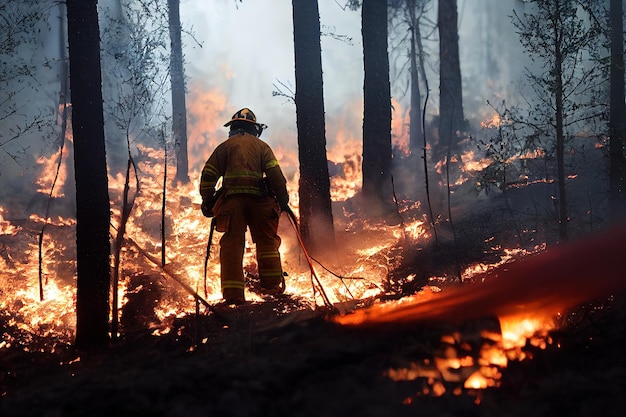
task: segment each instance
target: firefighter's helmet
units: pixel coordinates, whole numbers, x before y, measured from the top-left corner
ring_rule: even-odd
[[[225,124],[224,127],[230,126],[233,122],[240,121],[248,122],[250,123],[257,124],[255,114],[248,108],[242,108],[233,115],[230,121]]]

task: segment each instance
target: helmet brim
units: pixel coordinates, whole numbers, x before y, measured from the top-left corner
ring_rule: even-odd
[[[256,125],[262,125],[260,124],[249,120],[243,119],[234,119],[236,120],[231,120],[227,122],[227,123],[223,125],[225,127],[229,127],[232,123],[237,122],[245,122],[250,123]]]

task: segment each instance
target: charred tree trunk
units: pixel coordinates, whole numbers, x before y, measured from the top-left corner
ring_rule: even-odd
[[[121,253],[124,242],[124,238],[129,217],[134,204],[134,196],[129,199],[130,189],[130,177],[132,168],[135,175],[137,186],[136,188],[139,192],[139,181],[137,175],[137,171],[132,158],[129,146],[129,156],[127,166],[123,195],[122,208],[119,227],[114,241],[113,268],[112,299],[111,339],[115,341],[118,336],[118,326],[119,322],[118,315],[118,290],[120,270],[121,260]]]
[[[317,0],[293,0],[293,16],[296,90],[295,97],[297,116],[298,145],[300,173],[299,187],[300,209],[300,226],[303,239],[312,253],[318,253],[322,250],[333,251],[335,242],[330,192],[330,183],[326,147],[322,68],[321,53],[319,12]]]
[[[438,0],[438,21],[440,60],[440,105],[439,138],[440,144],[445,147],[453,147],[457,144],[454,140],[458,131],[463,130],[464,119],[459,51],[457,0]]]
[[[424,52],[419,22],[416,22],[415,32],[416,38],[415,37],[418,57],[419,55],[419,74],[421,74],[425,89],[425,94],[423,107],[421,109],[421,124],[420,126],[422,134],[422,153],[424,177],[424,183],[428,212],[429,218],[434,235],[436,246],[439,242],[435,218],[433,214],[429,181],[428,158],[428,147],[425,122],[426,116],[426,112],[430,95],[430,90],[425,67]]]
[[[187,134],[186,115],[185,86],[182,48],[180,14],[179,9],[180,0],[168,0],[169,31],[171,44],[170,59],[170,72],[172,92],[172,130],[174,141],[174,147],[176,159],[176,173],[175,180],[183,184],[189,183],[188,166]]]
[[[65,2],[59,3],[59,24],[60,28],[59,33],[59,58],[58,68],[60,80],[59,111],[58,117],[61,127],[61,131],[58,139],[59,143],[59,147],[67,148],[66,153],[68,157],[72,155],[72,145],[71,141],[66,141],[68,122],[71,115],[71,110],[69,106],[71,100],[69,82],[69,64],[67,54],[67,43],[66,32],[67,24],[66,20],[67,16]],[[75,184],[71,181],[66,181],[63,185],[63,194],[70,197],[74,192],[75,188]],[[74,177],[74,172],[73,167],[66,163],[66,175],[68,179]]]
[[[69,68],[66,55],[67,43],[65,36],[66,14],[65,4],[59,2],[59,58],[58,69],[60,77],[60,86],[58,108],[58,118],[60,125],[60,131],[57,141],[59,149],[59,157],[54,178],[47,201],[44,218],[48,219],[55,188],[63,162],[63,158],[65,147],[65,142],[67,130],[68,112],[69,80]],[[43,240],[47,223],[47,219],[43,224],[38,237],[39,263],[39,279],[40,301],[44,301],[43,276]],[[70,195],[69,184],[72,182],[68,181],[64,184],[66,188],[63,194]],[[68,174],[73,173],[68,167]]]
[[[445,162],[446,188],[448,219],[456,243],[456,237],[451,208],[451,194],[452,196],[450,173],[452,156],[457,153],[459,133],[463,126],[462,86],[460,69],[457,2],[456,0],[438,0],[438,19],[440,62],[440,103],[439,136],[440,152],[437,156],[439,159],[443,155]]]
[[[624,87],[624,58],[623,9],[622,0],[610,0],[611,47],[610,92],[610,118],[609,123],[610,133],[610,206],[612,223],[626,218],[625,176],[626,164],[624,153],[625,122],[626,114]]]
[[[72,98],[72,123],[74,139],[74,160],[76,185],[77,295],[76,307],[77,319],[75,344],[79,349],[94,349],[107,347],[109,338],[110,245],[109,233],[110,213],[104,132],[99,29],[97,7],[97,0],[66,0],[70,65],[70,87]]]
[[[393,210],[393,196],[391,182],[392,148],[391,143],[391,99],[389,75],[388,41],[387,2],[376,0],[364,0],[362,4],[362,28],[364,71],[364,87],[363,142],[363,157],[362,166],[363,176],[362,193],[367,205],[369,214],[378,215]]]
[[[589,123],[589,114],[596,114],[599,102],[594,96],[592,100],[586,100],[597,84],[597,80],[604,76],[601,65],[584,65],[583,58],[586,54],[596,55],[599,45],[594,42],[601,30],[594,24],[589,25],[588,20],[594,16],[583,17],[580,12],[591,10],[580,2],[572,0],[528,1],[529,12],[520,17],[514,12],[513,24],[518,30],[523,47],[542,68],[540,74],[527,73],[537,96],[537,100],[528,116],[529,126],[533,126],[537,134],[548,139],[549,145],[553,145],[557,160],[556,172],[554,176],[557,183],[557,195],[554,199],[559,240],[564,241],[568,239],[569,223],[567,189],[566,185],[567,175],[565,163],[566,154],[565,150],[566,142],[571,136],[567,128],[580,128],[580,123]],[[528,142],[534,146],[536,141],[534,139]]]
[[[565,176],[565,165],[564,158],[565,142],[563,122],[564,115],[563,108],[564,91],[563,88],[563,57],[560,42],[560,28],[557,26],[561,19],[554,19],[554,26],[555,64],[554,70],[555,78],[555,101],[556,143],[557,171],[558,191],[559,195],[558,206],[559,213],[558,214],[559,236],[561,241],[567,240],[567,225],[568,221]]]
[[[410,53],[410,80],[411,88],[410,92],[409,135],[409,144],[411,151],[417,153],[420,149],[424,138],[424,134],[422,129],[421,108],[421,94],[419,82],[419,76],[417,58],[418,60],[418,51],[417,47],[419,34],[419,20],[417,19],[415,7],[416,0],[407,0],[406,6],[410,17],[411,42]]]

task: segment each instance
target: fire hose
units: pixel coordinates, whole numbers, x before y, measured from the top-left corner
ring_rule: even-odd
[[[303,253],[307,262],[313,278],[314,278],[318,286],[324,302],[327,307],[334,308],[325,291],[317,275],[313,266],[312,259],[308,253],[305,246],[299,229],[297,220],[294,213],[288,205],[284,211],[287,213],[290,220],[295,231],[296,236]]]

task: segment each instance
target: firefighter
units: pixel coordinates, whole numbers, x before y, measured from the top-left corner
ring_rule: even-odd
[[[283,292],[285,287],[279,248],[281,240],[277,233],[280,213],[288,209],[289,198],[284,175],[270,146],[259,138],[266,126],[257,122],[255,114],[249,108],[243,108],[235,113],[223,127],[230,127],[228,138],[217,147],[206,162],[202,170],[199,187],[203,202],[201,207],[204,217],[215,217],[215,229],[223,234],[220,240],[220,272],[222,296],[227,304],[239,304],[245,302],[244,289],[245,283],[242,264],[245,245],[245,234],[248,227],[252,238],[256,246],[256,255],[261,289],[266,293],[279,294]],[[221,177],[221,187],[216,192],[216,185]]]

